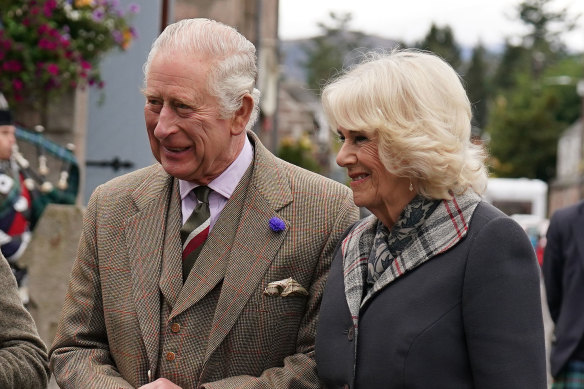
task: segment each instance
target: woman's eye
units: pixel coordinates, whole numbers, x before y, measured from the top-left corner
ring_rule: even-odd
[[[360,143],[365,142],[369,140],[368,137],[360,135],[359,136],[355,136],[355,143]]]
[[[345,139],[345,137],[339,134],[337,134],[336,140],[338,141],[336,142],[343,143],[344,143]]]

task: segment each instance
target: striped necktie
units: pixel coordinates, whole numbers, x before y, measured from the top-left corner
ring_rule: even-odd
[[[199,202],[183,226],[180,231],[183,251],[182,256],[183,283],[186,280],[198,256],[209,233],[210,223],[210,213],[208,199],[211,189],[206,186],[200,186],[192,189]]]

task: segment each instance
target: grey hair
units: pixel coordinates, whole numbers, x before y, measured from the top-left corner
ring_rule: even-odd
[[[146,62],[143,67],[145,82],[153,59],[160,53],[182,53],[193,56],[204,56],[212,59],[213,63],[207,81],[207,89],[210,94],[218,99],[222,118],[229,118],[241,107],[243,98],[247,93],[252,96],[254,106],[249,120],[245,129],[250,130],[258,118],[259,108],[260,91],[254,87],[257,75],[256,58],[256,50],[253,44],[242,35],[234,28],[213,20],[202,18],[181,20],[168,26],[153,43]]]

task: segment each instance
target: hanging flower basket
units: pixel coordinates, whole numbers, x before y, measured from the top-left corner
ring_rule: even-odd
[[[136,36],[136,32],[130,23],[131,16],[139,11],[139,7],[133,4],[123,10],[118,0],[0,0],[0,84],[0,90],[12,106],[24,105],[36,109],[45,110],[49,101],[62,94],[80,87],[91,86],[102,87],[103,83],[99,70],[99,62],[105,53],[113,49],[126,50]]]

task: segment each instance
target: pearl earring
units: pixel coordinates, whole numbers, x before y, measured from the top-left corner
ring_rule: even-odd
[[[412,183],[410,180],[409,191],[412,192],[414,188],[413,187]]]

